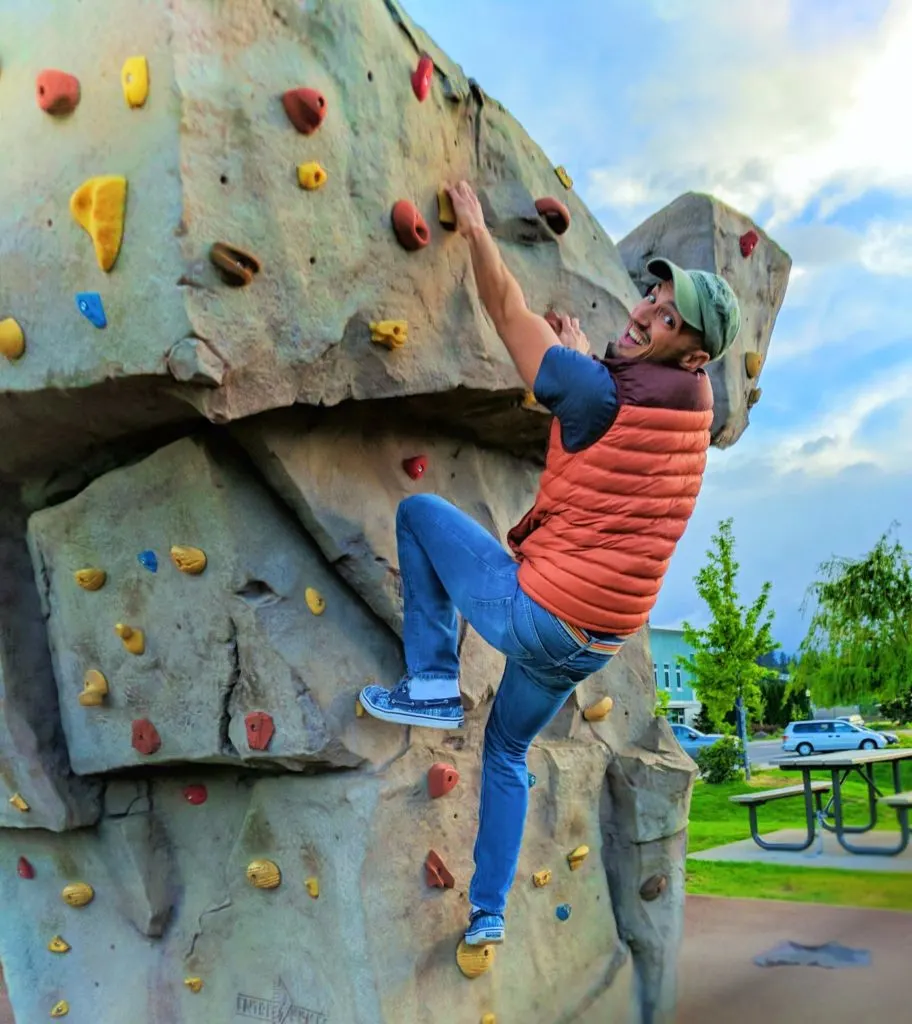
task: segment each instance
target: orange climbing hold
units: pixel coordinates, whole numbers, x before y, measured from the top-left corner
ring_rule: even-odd
[[[567,206],[553,197],[544,197],[535,201],[536,208],[540,216],[544,218],[550,229],[557,235],[562,235],[569,229],[571,220],[570,212]]]
[[[149,719],[137,719],[132,722],[132,746],[140,753],[147,756],[156,753],[161,747],[161,738],[154,725]]]
[[[430,232],[426,222],[413,203],[404,199],[397,201],[392,210],[392,224],[399,242],[407,251],[415,251],[424,247],[430,242]]]
[[[11,317],[0,321],[0,353],[8,359],[13,360],[20,358],[25,350],[25,342],[24,333],[18,322]]]
[[[36,97],[39,107],[44,111],[53,115],[66,115],[72,113],[78,105],[80,98],[80,84],[78,78],[70,74],[57,70],[47,69],[38,74],[36,81]]]
[[[427,456],[423,455],[419,455],[403,460],[402,466],[404,470],[409,477],[414,480],[421,478],[425,474],[427,467]]]
[[[417,68],[412,74],[411,79],[413,90],[419,102],[423,102],[429,94],[434,70],[434,64],[432,59],[428,54],[424,54],[420,59]]]
[[[310,88],[297,88],[286,91],[283,95],[282,100],[285,111],[293,126],[301,133],[307,135],[313,134],[321,125],[326,115],[327,105],[325,97],[317,90]]]
[[[245,717],[245,723],[248,745],[252,750],[266,750],[274,734],[275,730],[273,719],[268,713],[261,711],[249,712]]]
[[[80,587],[88,591],[96,591],[102,588],[106,581],[106,571],[95,568],[84,568],[86,569],[77,570],[74,574],[75,581]]]
[[[425,863],[427,885],[432,887],[445,888],[455,888],[455,878],[446,867],[439,854],[432,849],[428,854]]]
[[[428,772],[427,779],[429,796],[433,799],[439,798],[453,790],[458,783],[460,778],[458,770],[452,765],[438,762],[432,765]]]
[[[72,194],[70,201],[70,211],[75,220],[92,238],[99,265],[106,273],[113,268],[121,247],[123,236],[127,189],[127,181],[123,176],[105,175],[89,179]]]

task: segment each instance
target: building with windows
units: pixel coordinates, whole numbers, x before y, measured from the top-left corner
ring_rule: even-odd
[[[691,674],[678,664],[678,656],[690,657],[692,652],[684,639],[683,631],[678,629],[659,628],[649,625],[648,631],[657,691],[664,690],[670,693],[668,716],[669,721],[691,725],[703,706],[694,694]]]

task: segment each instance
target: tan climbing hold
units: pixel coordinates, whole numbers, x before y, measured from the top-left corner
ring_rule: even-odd
[[[457,965],[465,977],[472,979],[477,978],[489,970],[495,961],[495,949],[494,945],[473,946],[467,945],[463,938],[460,942],[456,952]]]
[[[145,650],[145,642],[143,630],[121,623],[115,625],[115,631],[122,640],[126,649],[131,653],[135,655],[142,655]]]
[[[651,876],[641,886],[639,892],[641,898],[645,901],[650,902],[655,900],[666,890],[668,883],[668,879],[666,875],[660,874]]]
[[[581,845],[572,851],[567,858],[571,871],[578,870],[590,853],[589,847],[585,845]]]
[[[328,179],[327,171],[317,162],[308,162],[297,166],[297,178],[300,187],[307,190],[316,190],[322,187]]]
[[[201,977],[195,976],[189,976],[184,979],[184,984],[191,992],[196,993],[200,992],[203,986],[203,981]]]
[[[99,266],[106,272],[112,269],[120,251],[123,235],[127,187],[127,180],[122,176],[108,175],[89,179],[74,192],[70,200],[70,210],[74,218],[92,237]]]
[[[369,323],[371,334],[371,341],[384,346],[391,350],[401,347],[408,341],[408,323],[404,320],[386,320],[388,321],[373,322]]]
[[[98,670],[92,669],[85,672],[83,689],[78,698],[80,705],[87,707],[94,707],[101,706],[109,692],[108,684],[104,675]]]
[[[569,190],[573,188],[573,180],[563,166],[557,166],[555,169],[555,173],[563,186]]]
[[[48,950],[55,953],[65,953],[70,951],[71,947],[61,936],[57,935],[52,938],[48,944]]]
[[[551,882],[552,876],[551,870],[546,869],[535,873],[532,875],[532,879],[534,886],[539,888],[547,886]]]
[[[281,881],[281,875],[279,867],[272,861],[265,859],[258,859],[253,861],[248,865],[246,874],[249,882],[257,888],[272,889],[277,888]]]
[[[97,591],[103,587],[107,578],[105,571],[97,568],[87,568],[76,571],[74,574],[75,581],[80,587],[88,591]]]
[[[53,1018],[60,1018],[69,1014],[69,1003],[65,1000],[61,1000],[53,1006],[50,1012],[50,1016]]]
[[[147,100],[149,91],[149,73],[147,59],[143,56],[135,56],[127,59],[122,67],[121,80],[125,100],[129,108],[141,108]]]
[[[170,548],[170,556],[176,567],[183,573],[195,575],[201,574],[207,566],[207,556],[200,548],[175,545]]]
[[[95,894],[93,888],[85,882],[77,882],[75,883],[70,883],[63,888],[61,895],[64,901],[70,906],[79,908],[88,905],[93,899]]]
[[[587,707],[583,712],[584,719],[588,721],[601,721],[607,717],[611,711],[614,703],[610,696],[606,696],[597,702]]]
[[[451,198],[448,191],[444,188],[438,191],[437,197],[438,205],[438,219],[440,224],[447,230],[455,230],[457,226],[457,219]]]
[[[317,899],[319,896],[319,882],[317,878],[312,876],[305,880],[305,886],[308,893],[313,899]]]
[[[18,792],[12,795],[9,800],[9,803],[21,812],[27,812],[30,810],[30,806]]]
[[[747,408],[750,409],[754,407],[760,400],[762,393],[762,389],[754,388],[750,390],[747,399]]]
[[[310,611],[315,615],[321,615],[325,611],[326,605],[325,600],[319,592],[315,588],[308,587],[305,591],[305,600]]]
[[[15,360],[21,357],[25,350],[25,342],[23,330],[17,321],[12,318],[7,318],[0,321],[0,354],[11,360]]]
[[[762,357],[760,353],[755,351],[750,351],[745,353],[744,359],[745,369],[748,378],[753,379],[759,375],[762,365]]]

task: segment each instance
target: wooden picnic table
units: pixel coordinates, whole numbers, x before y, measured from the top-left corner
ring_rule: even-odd
[[[809,807],[813,790],[811,773],[825,771],[830,773],[832,784],[832,795],[825,809],[818,816],[818,821],[823,828],[834,833],[839,844],[850,853],[870,855],[895,856],[904,851],[909,844],[910,836],[908,800],[902,800],[901,762],[912,760],[912,748],[896,748],[881,750],[853,750],[792,757],[780,760],[777,767],[784,771],[801,771],[806,801]],[[899,840],[891,846],[860,846],[847,839],[847,835],[866,833],[877,825],[878,799],[895,808],[900,826]],[[842,785],[853,773],[861,778],[867,787],[868,799],[868,822],[863,825],[850,826],[844,823]],[[892,770],[893,794],[886,798],[877,787],[874,777],[874,767],[880,763],[889,764]],[[832,825],[827,820],[830,816],[834,819]]]

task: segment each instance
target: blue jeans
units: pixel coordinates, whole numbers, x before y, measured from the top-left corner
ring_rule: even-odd
[[[474,853],[476,870],[468,893],[472,904],[491,913],[503,914],[517,867],[528,804],[527,750],[535,737],[557,714],[578,683],[605,666],[611,656],[593,651],[568,631],[560,620],[526,595],[517,581],[518,564],[494,537],[470,517],[437,495],[412,495],[398,506],[396,525],[404,604],[403,638],[408,677],[459,676],[457,612],[492,646],[507,656],[506,666],[485,730],[478,832]],[[590,638],[620,642],[621,638],[589,634]]]

